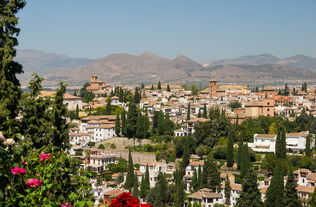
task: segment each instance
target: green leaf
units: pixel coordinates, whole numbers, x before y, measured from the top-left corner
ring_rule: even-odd
[[[73,192],[69,195],[69,199],[73,201],[77,199],[78,197],[79,196],[75,193]]]

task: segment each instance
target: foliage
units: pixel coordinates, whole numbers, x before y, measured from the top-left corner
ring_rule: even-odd
[[[234,163],[234,153],[233,144],[234,140],[232,130],[230,130],[228,136],[227,151],[227,157],[226,155],[227,161],[227,167],[232,167]]]
[[[126,180],[124,186],[124,188],[129,189],[129,190],[133,188],[134,184],[134,167],[131,153],[131,149],[129,152],[129,156],[127,168],[127,173]]]
[[[95,95],[91,92],[85,89],[90,85],[89,83],[85,83],[83,87],[83,89],[82,87],[79,91],[79,94],[78,94],[81,98],[82,96],[82,101],[87,103],[92,101],[95,97]]]
[[[292,207],[301,206],[301,202],[299,198],[298,197],[297,191],[296,189],[297,185],[293,175],[292,171],[289,171],[287,181],[285,188],[285,207]]]
[[[232,108],[230,109],[241,108],[241,103],[237,101],[232,101],[234,102],[230,102],[228,105],[228,107]]]
[[[283,175],[282,168],[280,165],[276,165],[276,166],[273,172],[273,176],[271,180],[271,184],[269,186],[267,190],[265,203],[266,207],[283,207],[285,203],[284,204],[285,195],[284,184],[284,180]]]
[[[242,184],[242,191],[237,201],[237,206],[240,207],[262,207],[264,206],[261,199],[261,195],[259,191],[257,181],[257,177],[255,173],[252,169],[250,169],[247,174]]]

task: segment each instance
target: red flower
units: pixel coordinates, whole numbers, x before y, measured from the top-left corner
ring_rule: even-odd
[[[62,203],[60,207],[72,207],[74,206],[68,203]]]
[[[15,167],[14,168],[10,168],[12,174],[25,174],[26,172],[27,171],[23,168]]]
[[[36,187],[41,186],[43,185],[43,181],[35,178],[31,179],[29,179],[29,180],[25,182],[25,185],[30,188],[32,188]]]
[[[52,156],[49,154],[41,154],[40,157],[40,161],[43,161],[48,159]]]
[[[112,201],[110,205],[110,207],[152,207],[151,205],[147,204],[139,204],[139,200],[133,197],[132,197],[130,193],[122,193],[114,199]]]

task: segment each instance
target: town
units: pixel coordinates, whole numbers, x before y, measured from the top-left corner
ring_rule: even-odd
[[[316,164],[313,157],[313,150],[315,146],[316,121],[315,116],[315,88],[309,88],[305,82],[301,87],[294,87],[290,90],[286,84],[284,88],[263,87],[251,89],[247,86],[235,85],[223,85],[214,80],[210,80],[209,86],[199,90],[179,84],[165,84],[159,83],[146,86],[133,87],[123,86],[112,86],[102,81],[96,76],[92,76],[89,82],[73,95],[66,93],[63,100],[72,116],[68,119],[72,126],[69,131],[69,138],[71,145],[71,155],[82,160],[81,167],[95,173],[95,177],[91,180],[96,204],[110,204],[112,199],[124,192],[130,192],[144,202],[155,204],[155,192],[162,182],[166,183],[164,191],[176,194],[158,204],[153,206],[177,205],[172,202],[180,202],[182,206],[235,206],[242,194],[242,180],[247,179],[248,169],[254,170],[260,202],[268,201],[269,189],[273,182],[272,174],[277,168],[278,163],[282,163],[282,183],[292,182],[299,204],[305,206],[312,197],[314,190]],[[42,91],[40,96],[47,97],[52,92]],[[183,193],[180,201],[176,197]],[[286,172],[291,170],[291,176]],[[281,148],[283,155],[279,155]],[[180,185],[182,189],[175,189]]]

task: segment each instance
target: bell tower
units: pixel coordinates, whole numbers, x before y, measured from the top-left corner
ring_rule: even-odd
[[[210,80],[209,84],[210,96],[212,98],[217,97],[218,94],[217,93],[218,88],[217,84],[217,80]]]

